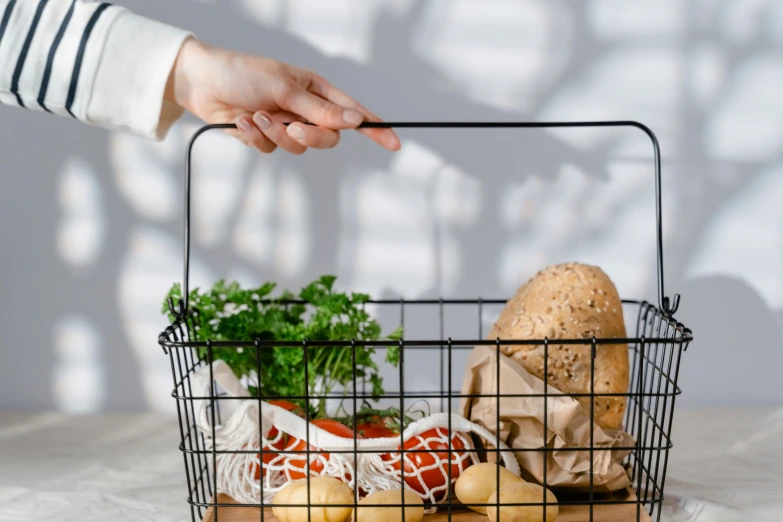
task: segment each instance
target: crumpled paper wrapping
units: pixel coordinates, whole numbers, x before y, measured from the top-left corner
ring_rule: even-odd
[[[462,388],[462,395],[486,395],[480,398],[461,398],[460,414],[496,435],[499,415],[500,440],[506,442],[513,449],[541,449],[545,439],[547,447],[554,450],[546,453],[547,470],[546,483],[549,488],[571,488],[575,491],[590,490],[590,414],[576,400],[547,385],[547,433],[544,435],[544,397],[501,397],[499,407],[494,396],[498,389],[497,348],[488,346],[477,346],[470,354]],[[619,430],[605,430],[593,423],[593,488],[596,493],[618,491],[631,486],[622,462],[631,451],[611,449],[617,447],[631,447],[636,443],[630,434]],[[500,394],[544,394],[544,382],[526,371],[521,365],[500,353]],[[544,483],[544,456],[542,451],[520,451],[514,452],[526,479]],[[586,448],[580,451],[558,449],[566,447]],[[487,460],[495,460],[494,453],[488,452]]]

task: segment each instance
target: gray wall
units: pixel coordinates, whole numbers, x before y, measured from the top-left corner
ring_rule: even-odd
[[[395,1],[389,0],[226,0],[207,2],[126,0],[133,10],[192,30],[209,42],[315,69],[389,120],[507,120],[638,119],[658,132],[663,155],[667,292],[683,294],[678,318],[694,330],[697,340],[682,360],[682,405],[779,405],[783,400],[781,329],[783,302],[783,3],[778,1],[468,0]],[[394,156],[349,133],[336,151],[309,153],[300,158],[257,155],[217,133],[204,138],[197,153],[194,281],[204,285],[223,275],[248,283],[272,280],[294,288],[323,273],[338,273],[341,286],[380,296],[506,297],[537,269],[549,263],[574,259],[601,264],[627,298],[655,298],[654,222],[650,145],[639,131],[401,132],[405,150]],[[165,323],[159,314],[161,295],[181,276],[181,153],[196,122],[179,123],[162,144],[112,133],[38,113],[0,109],[0,295],[4,301],[0,322],[0,408],[90,411],[172,407],[168,363],[155,341]]]

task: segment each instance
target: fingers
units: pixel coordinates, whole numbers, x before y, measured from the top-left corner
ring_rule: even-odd
[[[332,148],[338,144],[340,139],[339,131],[324,128],[297,122],[285,126],[284,121],[294,119],[284,113],[278,114],[272,117],[260,110],[251,116],[244,115],[236,119],[238,138],[262,152],[268,153],[274,151],[279,146],[292,154],[303,154],[308,148],[325,149]]]
[[[363,115],[355,109],[343,107],[297,86],[292,86],[279,103],[282,108],[301,116],[310,122],[317,126],[333,130],[355,128],[364,120]]]
[[[287,128],[287,135],[301,145],[312,148],[321,149],[326,149],[334,147],[339,143],[340,137],[339,131],[327,129],[322,127],[300,123],[290,123]]]
[[[356,128],[364,121],[379,122],[383,121],[345,93],[333,86],[321,77],[307,71],[307,77],[301,79],[299,84],[291,82],[285,90],[274,96],[281,110],[273,116],[261,111],[251,114],[243,114],[235,120],[242,139],[262,152],[272,152],[278,146],[294,154],[301,154],[308,148],[326,149],[336,146],[340,140],[339,130]],[[400,150],[400,139],[391,128],[368,128],[358,130],[389,151]],[[310,125],[295,121],[304,118]],[[285,126],[284,121],[292,122]]]
[[[243,115],[236,119],[237,128],[241,131],[248,144],[254,147],[262,153],[271,153],[277,148],[277,144],[264,135],[254,123],[249,116]]]
[[[273,119],[266,113],[259,111],[254,114],[252,119],[256,127],[270,140],[285,150],[293,154],[301,154],[305,152],[307,148],[307,144],[299,143],[288,135],[286,127],[283,123],[279,116]]]
[[[325,79],[319,76],[314,74],[310,81],[310,88],[315,94],[340,106],[355,110],[363,116],[364,121],[381,122],[382,120],[359,103],[347,94],[335,87]],[[399,150],[401,146],[399,138],[392,129],[375,128],[373,129],[359,129],[359,132],[365,135],[386,149],[391,151],[395,151]]]
[[[381,146],[392,152],[400,150],[401,144],[399,137],[391,128],[370,128],[366,129],[359,129],[360,133],[366,136]],[[364,116],[366,121],[371,122],[383,122],[380,118],[365,110]]]
[[[250,145],[247,138],[243,132],[238,129],[225,129],[224,132],[230,136],[236,139],[248,147]]]

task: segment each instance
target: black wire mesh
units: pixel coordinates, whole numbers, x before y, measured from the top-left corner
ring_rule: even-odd
[[[484,314],[489,307],[503,307],[504,300],[439,300],[372,301],[381,315],[396,316],[407,337],[401,341],[353,341],[286,342],[251,339],[232,341],[212,341],[194,336],[193,319],[198,310],[190,309],[187,302],[170,303],[171,312],[178,318],[158,338],[170,359],[177,410],[192,522],[202,521],[209,508],[213,521],[220,521],[220,508],[237,508],[238,504],[218,502],[218,456],[230,454],[257,454],[263,468],[263,455],[273,452],[257,448],[225,450],[207,445],[207,435],[214,441],[216,427],[222,423],[222,411],[228,401],[258,401],[258,430],[262,430],[260,400],[310,400],[328,398],[344,398],[352,407],[354,426],[358,405],[375,397],[356,376],[356,347],[371,346],[381,351],[395,345],[400,351],[400,362],[391,379],[398,387],[374,398],[398,406],[401,417],[412,401],[424,400],[449,413],[461,399],[493,398],[497,407],[494,448],[475,448],[480,459],[500,460],[500,400],[540,400],[544,413],[542,447],[509,450],[517,453],[536,452],[545,464],[548,453],[556,450],[546,444],[549,393],[521,395],[501,392],[501,341],[484,339]],[[550,344],[586,346],[592,348],[590,392],[569,396],[590,398],[590,423],[595,419],[595,399],[620,396],[626,400],[624,428],[635,440],[635,445],[612,449],[629,451],[624,463],[636,498],[620,499],[598,493],[594,485],[594,430],[590,430],[590,445],[556,449],[589,453],[589,487],[586,493],[570,494],[557,490],[559,506],[585,506],[590,522],[601,505],[626,504],[635,508],[635,520],[660,520],[676,398],[681,392],[677,384],[681,354],[692,340],[691,331],[673,318],[679,303],[679,296],[667,297],[664,290],[661,210],[660,151],[654,133],[638,122],[618,121],[610,122],[565,122],[547,123],[493,122],[430,122],[366,123],[364,127],[509,128],[576,127],[634,127],[646,132],[654,149],[658,284],[658,305],[636,301],[623,301],[625,322],[634,332],[626,338],[501,340],[503,345],[543,346],[544,380],[548,385]],[[292,396],[260,396],[262,382],[255,397],[236,397],[218,393],[213,373],[216,349],[254,350],[258,362],[262,350],[282,347],[303,352],[305,377],[303,394]],[[307,359],[311,348],[327,346],[350,350],[354,366],[352,388],[324,395],[310,389]],[[628,344],[631,382],[626,393],[595,394],[595,354],[606,345]],[[462,375],[467,352],[480,345],[496,347],[496,392],[489,395],[461,394],[453,379]],[[203,127],[191,139],[186,160],[184,295],[188,295],[190,248],[190,201],[191,155],[195,139],[206,130],[235,127],[227,124]],[[432,386],[409,384],[405,369],[423,358],[437,362],[437,372],[432,372]],[[438,319],[429,321],[415,341],[409,338],[406,318],[428,315]],[[306,456],[304,474],[307,480],[308,521],[311,521],[311,496],[310,441],[308,432],[302,452]],[[210,374],[209,394],[194,394],[193,376],[206,367]],[[196,426],[197,404],[206,404],[212,432],[205,434]],[[442,505],[450,521],[456,510],[464,510],[449,487]],[[238,506],[258,510],[258,519],[262,522],[268,517],[262,495],[259,502]],[[370,451],[358,449],[356,433],[352,450],[329,452],[353,455],[354,469],[359,454]],[[540,502],[506,504],[540,506],[543,520],[547,520],[547,499],[543,494]],[[404,462],[405,454],[426,452],[430,450],[406,449],[400,432],[399,459]],[[477,317],[475,334],[464,335],[465,317]],[[452,480],[452,460],[458,449],[448,445],[448,480]],[[452,311],[459,311],[459,329],[449,318]],[[355,490],[349,507],[356,509],[360,493]],[[406,465],[400,465],[400,483],[405,483]],[[547,464],[543,465],[543,485],[548,487]],[[447,440],[452,441],[452,422],[449,416]],[[404,520],[405,504],[402,492],[399,505]],[[500,472],[498,467],[496,490],[500,490]],[[259,487],[263,490],[262,472],[258,473]],[[305,419],[309,423],[310,410],[304,407]],[[296,451],[274,450],[277,455]],[[499,508],[500,500],[491,505]]]
[[[630,391],[620,394],[575,394],[595,398],[622,396],[627,398],[624,427],[637,440],[634,446],[613,448],[630,451],[625,463],[637,498],[633,500],[615,500],[594,492],[592,481],[588,492],[580,496],[566,495],[559,505],[588,505],[591,521],[593,508],[601,504],[634,504],[637,510],[636,520],[642,520],[640,512],[645,511],[655,520],[659,519],[669,453],[675,400],[680,391],[677,382],[681,354],[692,340],[691,331],[647,302],[624,301],[625,318],[636,318],[635,332],[628,339],[556,339],[555,343],[591,346],[595,352],[607,344],[628,343],[630,370]],[[197,401],[206,401],[213,428],[221,423],[221,404],[235,400],[262,400],[262,396],[248,398],[219,395],[214,385],[207,396],[194,396],[191,378],[199,368],[212,366],[215,348],[264,350],[287,344],[290,350],[303,350],[305,358],[311,343],[284,343],[258,340],[214,343],[207,340],[191,340],[185,320],[178,320],[161,335],[160,343],[169,353],[181,435],[180,449],[183,454],[192,520],[200,522],[207,508],[234,507],[237,505],[216,503],[217,456],[231,453],[264,453],[258,449],[232,450],[209,449],[195,422]],[[480,345],[493,346],[500,350],[499,341],[482,339],[438,339],[442,332],[448,333],[447,317],[452,309],[474,308],[477,320],[476,333],[480,336],[482,328],[481,308],[488,304],[500,304],[504,301],[408,301],[374,301],[380,309],[389,308],[400,309],[401,324],[408,313],[422,314],[430,308],[440,319],[432,325],[432,338],[427,340],[407,340],[364,343],[353,340],[326,343],[320,340],[317,346],[337,346],[355,353],[357,345],[370,344],[381,350],[393,344],[401,348],[400,364],[396,370],[399,388],[383,394],[380,400],[395,401],[403,412],[411,401],[422,399],[439,403],[444,411],[451,411],[460,399],[483,398],[512,399],[523,395],[501,393],[499,358],[498,363],[497,391],[494,395],[462,394],[452,385],[454,373],[461,375],[462,368],[455,365],[456,354]],[[432,354],[442,363],[434,379],[442,386],[438,391],[422,390],[406,386],[406,358]],[[330,396],[347,398],[355,413],[357,404],[372,398],[372,394],[358,385],[346,392],[333,392]],[[325,396],[308,390],[301,396],[267,397],[263,400],[319,400]],[[503,345],[539,344],[548,352],[550,342],[546,339],[518,341],[503,339]],[[446,502],[439,507],[449,513],[462,507],[449,490]],[[492,448],[476,448],[481,460],[493,453],[498,461],[500,449]],[[589,452],[591,457],[596,447],[592,444],[559,449]],[[543,442],[541,448],[511,450],[515,452],[531,451],[543,453],[555,450]],[[524,396],[530,399],[540,400],[545,410],[549,393]],[[204,357],[197,357],[196,348],[206,348]],[[250,508],[265,507],[263,501],[257,504],[243,504]],[[423,452],[428,450],[406,450],[402,448],[400,453]],[[306,444],[307,463],[309,468],[309,438]],[[458,450],[448,448],[449,459]],[[367,450],[353,449],[354,456]],[[545,499],[536,504],[546,509]],[[595,370],[594,358],[591,362],[591,373]],[[449,426],[448,439],[453,437]],[[261,509],[260,520],[265,516]]]

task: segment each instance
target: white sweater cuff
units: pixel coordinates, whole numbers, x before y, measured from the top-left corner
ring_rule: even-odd
[[[111,129],[126,131],[148,138],[163,139],[171,126],[184,113],[182,108],[164,100],[164,93],[170,73],[183,42],[189,37],[191,33],[135,14],[124,10],[114,21],[108,33],[100,58],[87,108],[87,122]]]

